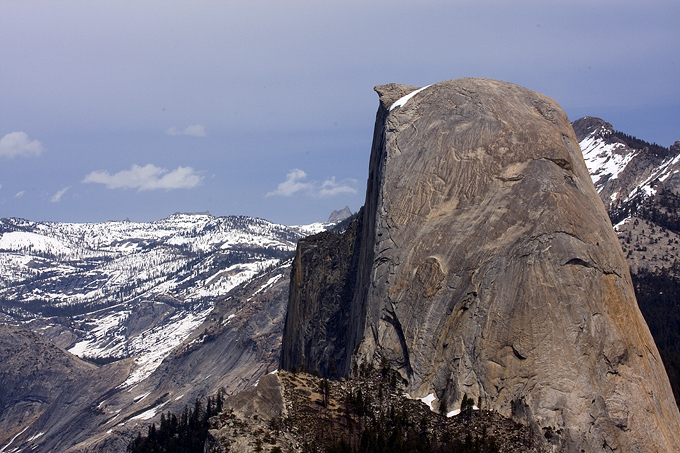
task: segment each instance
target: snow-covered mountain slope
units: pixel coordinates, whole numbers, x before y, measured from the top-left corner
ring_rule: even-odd
[[[20,451],[81,453],[123,451],[138,432],[145,433],[152,422],[159,426],[161,415],[167,411],[180,414],[185,406],[221,392],[228,395],[253,387],[262,376],[275,370],[278,366],[282,330],[286,313],[291,259],[259,274],[220,297],[209,315],[177,346],[168,353],[160,365],[141,380],[139,360],[143,355],[98,366],[86,363],[57,347],[43,337],[25,328],[0,325],[0,358],[9,360],[7,369],[0,369],[0,395],[0,451]],[[146,310],[154,308],[151,303]]]
[[[639,204],[643,199],[656,194],[665,189],[677,193],[680,189],[680,142],[676,142],[672,147],[666,148],[655,144],[651,144],[614,130],[612,125],[599,118],[585,117],[574,121],[573,125],[586,163],[596,188],[609,212],[634,204]]]
[[[178,214],[152,223],[117,222],[86,224],[33,222],[14,218],[0,219],[0,309],[6,322],[24,325],[43,334],[74,354],[101,362],[128,357],[136,357],[137,368],[124,385],[134,385],[152,372],[170,351],[192,333],[211,311],[216,301],[235,287],[274,265],[294,251],[298,238],[329,228],[330,224],[289,227],[250,217],[215,217],[208,214]]]
[[[573,126],[580,143],[584,158],[596,188],[610,215],[632,273],[647,272],[659,272],[675,268],[674,263],[680,261],[680,172],[680,141],[668,148],[651,144],[614,130],[612,125],[599,118],[587,117],[574,121]]]

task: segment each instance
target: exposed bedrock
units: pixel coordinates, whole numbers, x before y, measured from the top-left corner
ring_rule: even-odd
[[[445,397],[450,408],[458,407],[465,393],[483,406],[523,421],[541,432],[556,451],[680,451],[680,419],[659,354],[637,306],[626,262],[605,210],[593,186],[569,120],[555,100],[515,85],[487,79],[459,79],[428,86],[405,102],[394,102],[417,88],[394,84],[376,87],[380,100],[371,156],[363,224],[357,236],[364,246],[356,246],[352,256],[357,262],[352,303],[342,309],[350,319],[333,341],[316,336],[314,346],[319,351],[331,345],[346,352],[335,360],[346,373],[353,363],[378,362],[385,356],[408,379],[412,396],[422,397],[432,392]],[[298,312],[300,325],[311,315]]]
[[[361,213],[359,219],[355,219],[343,234],[325,232],[299,240],[292,266],[288,309],[284,326],[284,333],[280,362],[283,369],[290,370],[294,368],[304,370],[317,371],[325,376],[339,377],[345,374],[345,362],[352,352],[352,346],[348,337],[350,329],[351,307],[357,269],[357,252],[360,242],[356,238],[361,219]]]

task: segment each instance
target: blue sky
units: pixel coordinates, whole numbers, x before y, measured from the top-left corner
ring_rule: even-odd
[[[250,215],[289,225],[325,220],[331,211],[348,205],[354,212],[363,204],[373,126],[378,103],[372,86],[393,82],[420,86],[461,77],[486,77],[512,82],[553,97],[573,120],[586,115],[599,116],[626,133],[667,146],[680,139],[680,1],[353,1],[333,2],[307,1],[0,1],[0,216],[54,221],[89,222],[124,219],[150,222],[177,212],[209,211],[215,215]]]

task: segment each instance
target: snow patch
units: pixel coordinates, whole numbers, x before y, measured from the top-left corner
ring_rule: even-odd
[[[230,320],[236,316],[235,314],[231,314],[226,318],[227,319],[223,321],[223,325],[227,325],[230,321]]]
[[[40,432],[36,434],[28,439],[28,442],[32,442],[45,434],[45,432]]]
[[[7,448],[13,443],[15,439],[25,432],[30,426],[30,424],[23,429],[23,430],[18,433],[10,440],[8,444],[7,444],[2,448],[0,449],[0,453],[1,453],[5,452],[6,448]],[[14,451],[17,449],[13,450]]]
[[[62,255],[72,254],[72,250],[57,239],[30,232],[6,232],[0,238],[0,250],[26,251],[31,255],[41,253],[45,253],[53,255],[63,254]]]
[[[409,393],[405,392],[404,395],[407,399],[417,400],[421,401],[429,407],[431,411],[435,411],[434,407],[433,406],[433,402],[438,399],[437,398],[434,393],[431,393],[424,397],[420,398],[415,398],[411,397]]]
[[[168,403],[166,400],[166,402],[159,405],[131,418],[131,420],[148,420],[154,417],[162,407],[166,405]]]
[[[424,403],[429,406],[431,411],[435,411],[434,406],[433,408],[433,403],[436,399],[436,396],[433,394],[435,393],[431,393],[426,396],[427,397],[421,398],[417,398]]]
[[[82,358],[84,354],[84,353],[88,348],[90,346],[91,340],[84,340],[77,343],[71,348],[66,351],[71,352],[69,353],[73,354]]]
[[[251,295],[254,296],[262,291],[270,287],[283,277],[282,273],[277,275],[269,279],[268,282],[263,285]]]
[[[598,192],[602,190],[605,181],[609,179],[616,179],[636,154],[636,152],[631,152],[624,154],[617,150],[624,150],[626,146],[621,143],[606,144],[600,139],[591,134],[579,143],[586,164],[589,172]]]
[[[461,413],[461,409],[457,409],[447,413],[446,415],[448,418],[459,415]],[[473,405],[472,408],[474,410],[479,410],[479,408],[475,405]]]
[[[630,218],[627,218],[619,222],[615,225],[613,227],[615,231],[619,231],[617,230],[626,223]]]
[[[151,392],[147,392],[147,393],[142,394],[135,397],[134,400],[136,402],[138,402],[146,398]]]
[[[125,388],[138,383],[147,378],[161,363],[171,350],[180,344],[202,323],[212,310],[212,306],[203,311],[195,314],[186,312],[177,314],[173,317],[174,321],[157,328],[146,331],[144,335],[140,335],[131,342],[131,348],[148,351],[139,355],[134,361],[137,366],[119,388]]]
[[[335,224],[316,222],[318,223],[314,223],[307,225],[298,225],[292,226],[290,227],[297,230],[304,236],[308,236],[320,233],[329,229],[329,228]]]
[[[388,109],[391,111],[396,108],[404,106],[409,100],[417,94],[424,90],[433,85],[428,85],[424,87],[416,90],[402,97],[392,104],[390,108]]]

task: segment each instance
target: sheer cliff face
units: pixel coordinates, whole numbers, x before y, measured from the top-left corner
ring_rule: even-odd
[[[554,100],[517,86],[492,80],[464,79],[440,83],[422,90],[404,104],[392,104],[399,90],[392,86],[378,87],[384,123],[378,124],[371,162],[372,185],[367,194],[367,206],[375,206],[366,221],[374,239],[365,294],[366,328],[357,353],[357,361],[385,356],[399,366],[417,396],[445,394],[450,407],[456,407],[465,392],[487,408],[521,417],[554,434],[551,439],[559,449],[588,451],[606,445],[639,451],[669,451],[680,448],[680,420],[659,355],[637,305],[625,260],[600,198],[594,189],[569,120]]]
[[[358,219],[351,222],[344,234],[325,232],[299,240],[291,271],[291,279],[288,308],[285,321],[280,362],[282,369],[290,370],[294,368],[320,372],[324,376],[336,378],[346,374],[345,364],[352,351],[347,337],[349,330],[352,297],[354,292],[356,269],[356,250],[359,246],[356,235],[360,223]]]
[[[559,451],[601,451],[604,445],[622,451],[680,451],[680,419],[661,360],[636,303],[628,269],[605,209],[593,186],[569,120],[554,100],[509,83],[480,79],[462,79],[435,84],[418,92],[405,102],[395,102],[416,88],[393,84],[375,88],[380,96],[367,193],[354,293],[346,336],[355,362],[389,360],[410,381],[411,395],[421,397],[433,392],[452,408],[457,408],[464,394],[488,408],[532,424]]]

